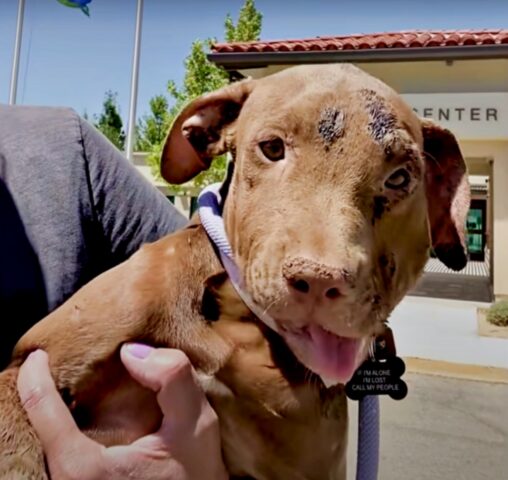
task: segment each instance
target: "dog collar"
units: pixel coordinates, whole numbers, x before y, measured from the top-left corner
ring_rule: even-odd
[[[243,278],[234,260],[233,252],[225,231],[224,223],[221,215],[219,206],[221,200],[219,191],[221,184],[214,184],[205,188],[198,197],[198,205],[201,222],[207,234],[218,250],[223,265],[233,286],[240,297],[253,314],[261,320],[266,325],[273,330],[277,332],[279,331],[276,323],[272,317],[264,310],[258,306],[244,287],[243,283]]]

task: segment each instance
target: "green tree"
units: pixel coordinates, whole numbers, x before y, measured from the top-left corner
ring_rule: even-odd
[[[117,97],[117,93],[110,90],[105,93],[102,109],[102,112],[98,115],[94,115],[94,126],[99,129],[118,149],[123,150],[125,141],[125,132],[124,132],[122,119],[120,115]]]
[[[225,26],[225,40],[230,43],[233,42],[238,42],[257,41],[260,37],[262,25],[262,14],[256,9],[254,0],[247,0],[240,11],[237,24],[235,25],[230,14],[226,15]]]
[[[223,69],[208,61],[207,56],[207,52],[213,42],[210,38],[204,41],[197,40],[192,44],[190,53],[185,61],[185,73],[182,87],[178,88],[175,82],[171,80],[167,83],[167,88],[170,95],[176,102],[172,109],[172,114],[177,114],[185,104],[204,94],[218,89],[227,84],[228,78],[227,72]]]
[[[197,97],[225,86],[228,82],[228,75],[225,70],[208,61],[207,54],[215,39],[207,39],[193,42],[190,53],[185,61],[185,74],[182,86],[178,87],[174,81],[169,81],[167,86],[169,94],[174,100],[174,106],[168,111],[167,122],[168,127],[184,106]],[[225,20],[225,38],[227,42],[244,41],[252,41],[259,40],[262,24],[262,14],[256,9],[254,0],[247,0],[240,11],[236,25],[229,13]],[[222,180],[224,176],[227,162],[225,155],[215,159],[209,170],[200,174],[194,179],[193,184],[199,187]],[[153,171],[160,179],[160,158],[163,142],[154,144],[146,163],[152,166]]]
[[[137,127],[136,136],[136,143],[135,150],[144,152],[152,150],[154,145],[159,145],[164,141],[170,122],[170,115],[168,103],[168,99],[163,95],[156,95],[149,101],[150,109],[150,114],[144,116]]]

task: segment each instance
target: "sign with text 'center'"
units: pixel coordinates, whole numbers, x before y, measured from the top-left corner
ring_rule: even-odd
[[[493,140],[508,139],[508,92],[481,93],[466,93],[402,94],[405,100],[420,117],[433,119],[440,125],[449,129],[460,139],[471,140]]]

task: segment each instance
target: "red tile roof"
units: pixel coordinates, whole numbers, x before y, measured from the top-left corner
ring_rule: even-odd
[[[508,44],[508,29],[502,30],[457,30],[435,31],[406,31],[387,33],[361,34],[329,37],[320,37],[305,39],[235,43],[218,43],[212,46],[212,53],[241,53],[254,52],[258,53],[273,52],[299,52],[322,51],[369,50],[399,48],[415,48],[488,45]]]

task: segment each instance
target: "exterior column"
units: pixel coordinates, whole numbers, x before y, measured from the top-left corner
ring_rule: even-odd
[[[507,192],[508,180],[508,149],[504,148],[498,148],[493,159],[492,192],[493,208],[493,222],[494,226],[493,231],[493,288],[496,299],[503,298],[508,298],[508,196]]]

